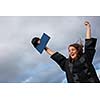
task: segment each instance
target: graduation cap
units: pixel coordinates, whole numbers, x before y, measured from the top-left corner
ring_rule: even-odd
[[[46,46],[50,38],[47,34],[43,33],[42,37],[41,38],[41,39],[37,37],[34,37],[31,42],[33,45],[37,50],[40,54],[42,53]],[[37,42],[40,41],[40,43]]]

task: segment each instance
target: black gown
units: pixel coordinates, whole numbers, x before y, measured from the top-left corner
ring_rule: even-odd
[[[85,51],[81,57],[75,61],[74,62],[70,62],[69,58],[64,57],[63,55],[58,52],[57,52],[50,57],[61,67],[61,68],[65,73],[66,71],[66,76],[69,83],[98,83],[100,82],[98,78],[94,67],[92,63],[94,55],[96,50],[95,49],[97,39],[96,38],[92,38],[90,39],[85,39]]]

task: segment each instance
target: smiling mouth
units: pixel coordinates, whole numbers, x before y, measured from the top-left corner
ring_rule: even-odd
[[[74,56],[74,54],[71,54],[71,56]]]

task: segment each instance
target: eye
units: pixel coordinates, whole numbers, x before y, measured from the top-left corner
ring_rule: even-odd
[[[74,51],[74,49],[71,50]]]
[[[75,49],[71,49],[71,51],[75,51]]]
[[[70,52],[75,52],[76,50],[76,48],[72,47],[71,47],[67,50]]]

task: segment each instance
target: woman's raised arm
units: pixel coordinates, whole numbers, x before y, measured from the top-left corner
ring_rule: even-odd
[[[85,21],[84,24],[86,27],[86,39],[91,39],[91,26],[89,22],[87,21]]]

